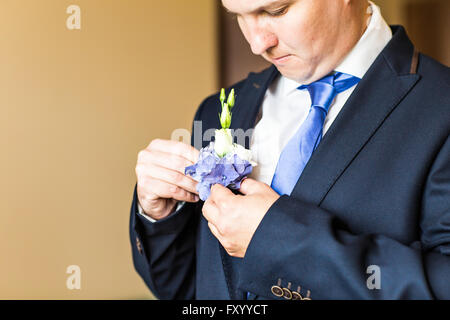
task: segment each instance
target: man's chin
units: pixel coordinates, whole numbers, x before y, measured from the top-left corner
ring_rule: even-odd
[[[297,82],[302,83],[308,80],[309,76],[303,72],[297,71],[293,68],[289,68],[288,66],[279,66],[275,65],[275,66],[278,70],[284,77]]]

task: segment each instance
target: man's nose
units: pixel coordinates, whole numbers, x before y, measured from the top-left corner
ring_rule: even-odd
[[[253,26],[250,31],[250,38],[248,39],[251,47],[252,52],[256,55],[261,55],[269,49],[276,46],[278,44],[278,40],[274,33],[267,29],[263,27]]]

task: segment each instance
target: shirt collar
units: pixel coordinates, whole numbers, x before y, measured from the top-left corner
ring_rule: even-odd
[[[380,8],[370,1],[370,6],[372,10],[372,16],[369,25],[361,38],[352,50],[335,70],[336,71],[352,75],[362,79],[363,77],[377,57],[392,38],[392,31],[381,15]]]
[[[363,35],[355,46],[339,65],[335,69],[335,71],[352,75],[362,79],[364,75],[392,37],[392,31],[381,15],[380,8],[370,1],[369,1],[372,14],[369,24]],[[295,91],[302,84],[287,78],[281,75],[280,84],[284,97]]]

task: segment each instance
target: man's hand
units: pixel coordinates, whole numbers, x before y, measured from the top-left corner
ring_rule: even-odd
[[[248,246],[259,224],[271,206],[280,196],[271,188],[267,184],[248,178],[241,183],[240,192],[244,195],[235,195],[228,189],[219,184],[214,185],[211,189],[211,194],[207,201],[204,203],[202,211],[204,216],[208,222],[209,227],[214,236],[218,239],[229,255],[244,258]]]
[[[185,167],[192,165],[197,162],[199,155],[199,151],[187,144],[175,141],[156,139],[151,142],[147,148],[139,152],[136,168],[137,182],[137,193],[140,204],[146,214],[155,220],[159,220],[167,216],[172,213],[178,201],[195,202],[199,200],[196,188],[197,182],[190,177],[184,174]]]

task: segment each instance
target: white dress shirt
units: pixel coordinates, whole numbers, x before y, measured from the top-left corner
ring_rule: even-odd
[[[257,163],[250,175],[253,179],[266,183],[270,186],[281,152],[288,142],[305,120],[311,106],[311,99],[307,90],[296,90],[303,83],[298,83],[281,75],[269,86],[262,103],[262,117],[255,127],[250,144],[250,149],[252,153],[252,160]],[[335,68],[335,71],[362,78],[380,53],[392,37],[391,29],[382,17],[379,7],[370,1],[369,9],[372,13],[369,24],[363,35],[355,46],[339,66]],[[356,87],[355,86],[337,95],[330,108],[324,123],[323,134],[324,136]],[[177,207],[177,212],[183,206],[184,202],[180,202]],[[139,204],[139,213],[144,214]],[[148,219],[153,222],[154,220],[144,215]]]

